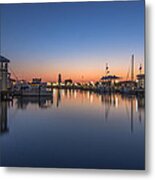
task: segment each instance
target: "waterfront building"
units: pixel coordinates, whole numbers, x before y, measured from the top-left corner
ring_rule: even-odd
[[[32,85],[41,85],[42,81],[42,79],[40,78],[33,78],[32,81]]]
[[[121,93],[135,93],[136,83],[135,81],[129,80],[125,80],[127,81],[123,81],[119,82],[119,88]]]
[[[145,90],[145,74],[139,74],[135,77],[137,77],[137,85],[136,92],[142,94],[144,94]]]
[[[6,58],[2,56],[0,56],[0,93],[2,98],[7,98],[9,84],[8,81],[9,83],[10,74],[8,72],[8,63],[11,61]]]
[[[119,81],[120,77],[115,75],[110,75],[110,72],[108,64],[106,62],[105,75],[106,76],[101,77],[99,82],[97,84],[97,89],[101,92],[113,92],[117,91],[117,87],[118,79]]]
[[[118,80],[121,78],[119,76],[113,75],[106,75],[108,76],[104,76],[100,79],[101,83],[101,88],[103,92],[112,92],[117,91],[117,86]]]
[[[143,74],[138,74],[137,77],[137,87],[141,89],[144,89],[145,87],[145,75]]]

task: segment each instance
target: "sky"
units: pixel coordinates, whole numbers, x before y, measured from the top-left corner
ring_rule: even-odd
[[[19,79],[23,79],[30,80],[34,77],[40,77],[45,81],[57,81],[58,74],[62,73],[62,80],[70,78],[74,81],[96,81],[105,75],[105,64],[108,63],[110,74],[114,74],[120,76],[125,79],[130,68],[131,60],[131,55],[135,54],[135,74],[138,73],[138,68],[141,62],[144,70],[144,0],[140,0],[138,1],[112,2],[100,2],[64,3],[24,4],[6,4],[0,5],[1,20],[0,25],[1,35],[0,39],[1,43],[1,54],[11,60],[10,66],[11,68]]]

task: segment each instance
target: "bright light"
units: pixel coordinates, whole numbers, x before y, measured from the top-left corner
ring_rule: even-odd
[[[50,86],[51,84],[51,82],[47,82],[47,86]]]

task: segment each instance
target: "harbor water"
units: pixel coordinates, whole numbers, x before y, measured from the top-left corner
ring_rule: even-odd
[[[49,167],[72,168],[85,168],[126,169],[145,169],[145,136],[144,103],[144,97],[139,97],[132,95],[108,94],[103,95],[88,91],[74,90],[62,90],[54,89],[53,93],[53,97],[46,98],[46,97],[23,97],[14,98],[12,102],[0,102],[0,166],[35,167]]]

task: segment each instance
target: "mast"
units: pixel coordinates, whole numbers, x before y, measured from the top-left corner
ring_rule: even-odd
[[[131,64],[131,81],[135,80],[134,79],[134,55],[132,55]]]

